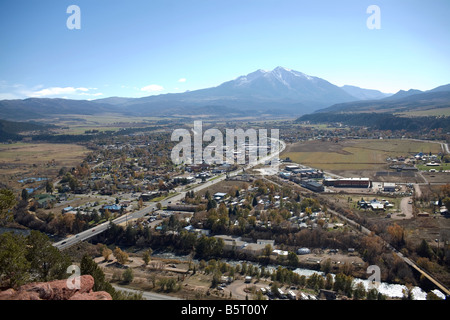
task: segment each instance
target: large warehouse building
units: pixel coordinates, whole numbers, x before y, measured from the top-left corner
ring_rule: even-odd
[[[371,182],[369,178],[343,178],[341,179],[325,179],[324,181],[324,185],[327,186],[341,187],[360,188],[367,188],[371,187]]]

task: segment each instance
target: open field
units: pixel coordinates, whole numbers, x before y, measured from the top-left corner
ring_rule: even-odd
[[[434,172],[436,173],[430,172],[424,172],[421,174],[428,183],[435,184],[446,184],[450,182],[450,172]]]
[[[431,152],[435,154],[441,151],[441,146],[436,143],[432,143],[408,140],[395,140],[345,140],[337,142],[315,140],[296,143],[287,146],[286,150],[281,155],[282,158],[288,157],[295,162],[320,169],[334,171],[357,170],[383,170],[387,168],[386,157],[406,156],[421,152],[426,153]]]
[[[0,144],[0,181],[3,183],[12,183],[12,187],[18,184],[17,180],[27,177],[50,177],[57,174],[61,167],[73,167],[80,163],[90,150],[80,145],[72,144],[29,143],[20,143],[10,144]]]
[[[446,108],[438,108],[423,110],[413,110],[411,111],[398,113],[398,115],[401,115],[407,117],[429,116],[446,116],[446,117],[450,116],[450,107]]]
[[[4,144],[0,145],[0,164],[20,163],[25,165],[40,164],[54,160],[62,165],[67,165],[77,163],[85,156],[88,151],[85,147],[79,145],[69,144],[34,143],[15,143],[13,144]]]
[[[158,118],[154,117],[142,117],[124,116],[117,114],[80,115],[70,115],[67,114],[63,115],[54,115],[54,117],[50,119],[38,119],[37,121],[62,127],[56,131],[57,134],[83,134],[88,130],[97,130],[101,132],[108,131],[117,131],[123,128],[142,127],[150,126],[156,121],[166,119],[161,117]]]
[[[274,123],[278,122],[281,124],[285,121],[293,120],[289,117],[281,117],[278,119],[273,119],[273,115],[269,115],[267,119],[254,116],[247,116],[232,117],[225,120],[222,118],[213,118],[209,115],[173,115],[169,117],[164,116],[154,117],[145,117],[107,113],[102,114],[88,115],[68,114],[54,115],[50,118],[40,119],[35,120],[39,122],[58,126],[62,128],[54,130],[55,134],[83,134],[88,130],[97,130],[101,132],[108,131],[117,131],[124,128],[135,128],[146,127],[154,125],[158,125],[158,121],[186,122],[191,125],[194,120],[202,120],[204,125],[210,124],[226,126],[229,121],[250,123],[254,126],[259,126],[263,127],[267,121]],[[327,125],[316,125],[310,127],[319,127],[323,129],[329,128]]]
[[[442,163],[438,166],[428,166],[425,164],[417,165],[417,168],[422,171],[428,171],[433,170],[431,171],[432,173],[434,169],[435,172],[438,172],[444,170],[450,170],[450,163]]]

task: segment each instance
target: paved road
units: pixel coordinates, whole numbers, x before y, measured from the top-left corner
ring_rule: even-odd
[[[107,230],[110,222],[106,222],[92,228],[77,234],[55,243],[53,245],[60,250],[71,246],[79,242],[84,241]],[[278,159],[280,153],[284,150],[286,146],[284,142],[280,140],[275,140],[279,142],[272,145],[278,145],[278,152],[274,152],[266,157],[259,159],[256,163],[251,163],[244,167],[229,173],[228,176],[235,176],[241,173],[243,169],[247,170],[257,165],[266,163],[268,161],[274,158]],[[143,209],[130,213],[128,213],[112,221],[112,223],[117,224],[123,223],[129,220],[141,218],[157,209],[157,202],[150,204]],[[227,178],[226,174],[222,174],[190,190],[196,192],[209,187],[226,179]],[[162,207],[167,207],[169,204],[178,202],[185,198],[185,192],[181,192],[179,193],[160,201]]]
[[[115,285],[113,285],[114,289],[115,289],[119,291],[123,291],[133,293],[142,293],[142,297],[146,300],[183,300],[181,299],[176,297],[172,297],[172,296],[155,293],[154,292],[142,291],[126,288]]]
[[[450,154],[450,152],[449,147],[447,143],[441,143],[441,146],[443,150],[446,154]]]
[[[380,237],[379,237],[384,244],[389,249],[406,263],[410,266],[418,271],[433,283],[448,297],[450,296],[450,292],[448,288],[447,288],[424,270],[422,269],[416,264],[387,242]],[[333,210],[329,209],[327,210],[335,215],[336,215],[345,220],[350,224],[356,227],[361,226],[354,221],[349,219],[341,214]],[[368,229],[362,226],[360,228],[361,232],[369,236],[372,232]]]
[[[384,244],[389,249],[406,263],[410,266],[418,271],[433,283],[448,297],[450,297],[450,290],[445,286],[434,278],[426,271],[421,268],[415,263],[405,256],[391,245],[383,239],[378,236]],[[366,235],[371,235],[373,232],[355,221],[350,219],[343,215],[338,212],[328,208],[328,212],[332,213],[356,228],[360,232]],[[267,179],[267,181],[274,183],[272,180]],[[407,199],[406,201],[411,198],[408,197],[401,200]],[[412,206],[408,202],[407,205]]]

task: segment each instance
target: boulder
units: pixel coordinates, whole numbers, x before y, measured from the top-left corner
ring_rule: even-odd
[[[93,292],[92,289],[94,285],[94,278],[90,275],[84,275],[80,277],[79,289],[72,285],[68,285],[67,280],[58,280],[47,282],[39,282],[26,284],[18,288],[17,290],[9,289],[0,293],[0,300],[113,300],[109,293],[101,291],[97,292]]]

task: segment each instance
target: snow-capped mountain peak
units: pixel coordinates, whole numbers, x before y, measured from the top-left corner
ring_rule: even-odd
[[[311,81],[315,79],[316,78],[311,76],[298,71],[297,71],[287,68],[279,66],[280,67],[278,67],[271,71],[272,74],[282,78],[288,76],[293,76],[303,78]]]
[[[317,106],[322,105],[330,105],[330,101],[334,101],[345,102],[355,100],[355,98],[348,94],[343,90],[325,80],[302,73],[294,70],[279,66],[270,71],[260,69],[246,75],[241,76],[216,87],[215,95],[228,98],[233,97],[238,97],[253,100],[255,99],[269,101],[283,101],[291,103],[301,102],[305,104]]]

